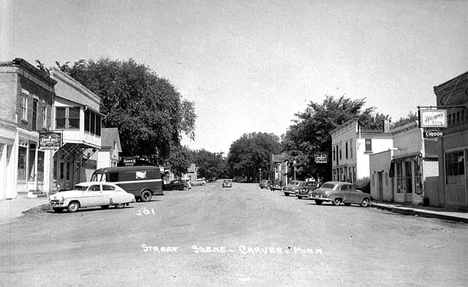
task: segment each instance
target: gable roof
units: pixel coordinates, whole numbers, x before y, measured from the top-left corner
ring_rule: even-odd
[[[117,151],[120,152],[122,151],[121,148],[119,133],[118,128],[102,128],[101,131],[101,147],[104,148],[112,148],[115,141],[117,144]]]

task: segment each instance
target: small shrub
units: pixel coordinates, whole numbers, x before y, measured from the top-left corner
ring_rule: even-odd
[[[365,178],[358,179],[355,183],[356,188],[361,190],[366,193],[369,193],[370,195],[370,181],[369,177],[363,177]]]

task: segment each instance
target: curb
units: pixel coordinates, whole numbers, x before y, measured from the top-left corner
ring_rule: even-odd
[[[43,211],[45,208],[46,207],[50,205],[47,203],[43,204],[40,204],[26,209],[21,211],[22,214],[31,213],[40,212],[38,211]]]
[[[468,223],[468,218],[459,217],[450,215],[443,214],[435,212],[420,210],[410,208],[402,207],[398,207],[387,205],[383,205],[372,203],[371,206],[372,207],[388,211],[394,213],[396,213],[404,215],[409,215],[428,218],[434,218],[451,221],[459,222]]]

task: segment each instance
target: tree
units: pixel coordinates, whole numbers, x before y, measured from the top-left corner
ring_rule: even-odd
[[[194,132],[196,117],[194,103],[184,100],[168,80],[160,77],[147,66],[137,63],[132,59],[127,61],[111,60],[104,57],[96,61],[90,60],[80,60],[71,65],[67,62],[62,65],[58,62],[56,63],[60,70],[68,74],[102,98],[100,113],[104,114],[103,127],[118,127],[120,132],[123,154],[136,156],[158,165],[169,163],[179,171],[185,169],[179,165],[184,161],[179,161],[176,155],[183,155],[187,154],[180,144],[182,132],[194,140]]]
[[[364,109],[365,99],[352,100],[343,96],[336,99],[332,96],[326,96],[322,104],[310,102],[304,112],[294,114],[296,118],[283,137],[282,142],[283,151],[287,154],[287,158],[290,163],[295,162],[295,167],[296,173],[299,178],[313,177],[317,178],[322,177],[326,180],[331,179],[331,160],[332,146],[330,132],[337,127],[354,118],[357,118],[362,126],[367,129],[383,128],[383,124],[385,120],[389,120],[389,116],[380,114],[374,115],[374,107]],[[318,164],[314,162],[314,156],[318,153],[324,153],[328,155],[328,159],[327,164]]]
[[[281,145],[279,141],[279,137],[273,134],[263,133],[251,133],[249,134],[244,134],[242,137],[231,144],[228,157],[228,165],[233,176],[246,177],[250,182],[258,179],[261,171],[270,171],[270,162],[272,154],[278,154],[281,150]]]
[[[415,113],[410,112],[407,116],[408,117],[403,117],[399,119],[394,123],[392,124],[392,128],[396,128],[402,126],[411,122],[417,121],[418,119],[418,115],[415,111]]]
[[[208,179],[213,179],[224,178],[229,177],[223,152],[217,153],[210,152],[204,149],[199,150],[191,151],[193,161],[198,168],[198,177],[204,177]]]
[[[168,160],[168,163],[170,163],[170,168],[172,172],[173,173],[178,177],[180,177],[187,172],[188,167],[190,166],[193,161],[192,156],[190,151],[187,147],[183,146],[178,146],[180,147],[173,148],[173,149]]]

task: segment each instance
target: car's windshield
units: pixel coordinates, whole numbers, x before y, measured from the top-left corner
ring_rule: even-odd
[[[333,189],[335,185],[331,183],[325,183],[320,187],[323,188]]]
[[[86,191],[87,187],[88,186],[79,185],[75,185],[74,188],[74,190],[82,191]]]

